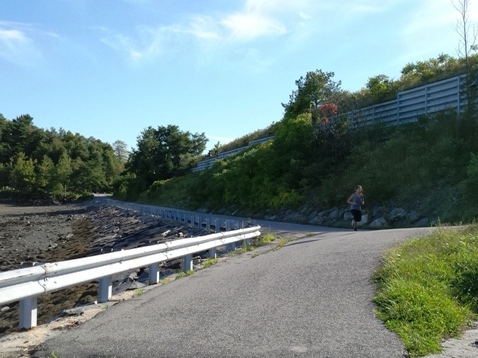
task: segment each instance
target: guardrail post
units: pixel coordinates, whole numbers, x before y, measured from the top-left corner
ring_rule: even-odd
[[[160,276],[159,263],[154,263],[150,265],[149,266],[149,283],[150,285],[159,283],[160,279]]]
[[[193,270],[193,255],[191,254],[187,254],[189,255],[184,256],[183,261],[183,271],[186,272],[192,270]]]
[[[104,277],[99,280],[98,297],[98,301],[99,303],[108,302],[110,299],[112,295],[112,277],[110,276],[106,276],[108,277]]]
[[[24,328],[29,329],[33,327],[37,326],[37,296],[33,297],[30,297],[20,300],[19,305],[19,324],[20,328]]]
[[[210,217],[207,217],[206,220],[206,230],[209,231],[210,229],[211,220]]]
[[[216,248],[211,248],[213,249],[209,249],[208,252],[207,256],[210,258],[216,258],[217,256],[216,252]]]

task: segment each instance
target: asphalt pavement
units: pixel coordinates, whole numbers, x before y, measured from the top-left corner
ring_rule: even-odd
[[[261,247],[259,251],[230,257],[206,269],[199,270],[192,275],[149,290],[142,295],[115,305],[79,326],[55,334],[41,346],[34,357],[50,357],[54,355],[61,358],[106,357],[126,358],[155,357],[173,358],[178,357],[256,357],[401,358],[407,355],[400,339],[387,329],[375,315],[373,301],[375,286],[371,278],[387,248],[408,238],[426,234],[431,228],[399,229],[374,231],[326,228],[316,226],[257,221],[265,231],[296,238],[280,249],[272,250],[268,247]]]

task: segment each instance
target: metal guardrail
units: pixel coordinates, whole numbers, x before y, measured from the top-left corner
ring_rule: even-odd
[[[466,79],[466,75],[459,75],[453,77],[407,90],[399,92],[396,99],[371,106],[362,108],[345,113],[352,124],[352,127],[357,127],[366,126],[378,123],[384,123],[390,125],[397,125],[416,121],[418,116],[426,114],[434,113],[448,109],[453,109],[462,114],[467,102],[466,97],[461,93],[461,89]],[[192,171],[195,172],[205,170],[211,168],[216,160],[224,158],[246,149],[251,145],[273,139],[273,137],[268,137],[249,142],[248,146],[235,149],[221,153],[217,156],[200,161]],[[331,116],[331,121],[339,117],[337,116]]]
[[[183,258],[183,270],[188,271],[193,269],[193,254],[207,251],[210,257],[216,257],[216,247],[226,246],[239,241],[247,241],[252,238],[260,236],[260,226],[222,232],[194,238],[181,239],[154,245],[89,257],[52,263],[46,263],[40,266],[0,272],[0,305],[20,301],[19,314],[19,328],[31,328],[37,326],[37,297],[43,294],[56,291],[80,284],[99,280],[98,297],[98,302],[107,302],[112,297],[112,289],[113,275],[142,267],[149,267],[149,284],[157,284],[159,280],[159,263],[178,258]]]
[[[213,165],[216,160],[222,159],[227,157],[238,153],[254,145],[268,142],[270,140],[274,140],[274,136],[267,136],[269,137],[260,138],[250,141],[247,146],[242,147],[229,150],[229,151],[222,152],[218,154],[213,157],[200,161],[195,168],[192,169],[193,172],[201,171],[203,170],[210,169]]]
[[[119,201],[108,198],[101,198],[102,201],[107,200],[106,205],[112,206],[144,214],[158,217],[167,220],[173,221],[194,227],[203,228],[210,230],[214,229],[215,232],[226,231],[233,230],[253,226],[252,222],[243,220],[229,219],[212,214],[188,211],[172,208],[127,202]]]
[[[449,109],[453,109],[458,113],[462,113],[467,103],[466,97],[462,90],[466,79],[466,75],[458,75],[453,77],[407,90],[399,92],[396,99],[391,101],[381,103],[368,107],[345,113],[354,126],[366,126],[378,123],[384,123],[388,125],[397,125],[405,123],[415,122],[418,116],[435,113]]]

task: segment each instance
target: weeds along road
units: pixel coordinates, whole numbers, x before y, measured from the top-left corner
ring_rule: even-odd
[[[267,231],[295,237],[295,240],[276,250],[265,250],[234,256],[195,274],[149,290],[139,297],[119,303],[79,326],[55,334],[40,347],[33,357],[49,357],[53,353],[60,358],[75,357],[277,357],[312,357],[345,358],[350,357],[403,358],[406,351],[397,336],[386,329],[381,321],[375,317],[373,300],[375,289],[371,276],[380,263],[380,258],[387,248],[408,238],[426,234],[431,228],[372,231],[356,231],[270,222],[256,221]]]

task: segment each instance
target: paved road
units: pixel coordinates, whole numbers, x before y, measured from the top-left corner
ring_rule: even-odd
[[[408,229],[373,231],[359,231],[331,229],[322,227],[260,222],[266,231],[288,233],[298,239],[278,250],[265,252],[255,257],[250,253],[233,257],[193,275],[150,290],[137,298],[119,303],[79,326],[60,333],[45,342],[35,357],[48,357],[53,353],[60,358],[77,357],[209,357],[311,357],[344,358],[353,357],[402,358],[405,352],[401,341],[375,317],[373,303],[374,285],[370,278],[386,248],[409,237],[425,234],[431,229]]]

